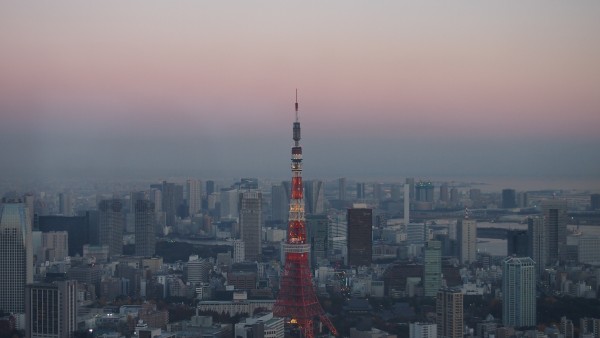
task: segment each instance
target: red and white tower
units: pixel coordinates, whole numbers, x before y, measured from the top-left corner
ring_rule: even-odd
[[[314,320],[318,318],[323,324],[327,326],[333,335],[337,335],[337,331],[325,313],[317,299],[309,263],[310,245],[307,241],[307,234],[305,224],[305,218],[302,176],[302,147],[300,146],[301,132],[298,116],[298,103],[296,90],[295,115],[295,121],[293,125],[293,135],[294,145],[292,149],[292,161],[291,165],[292,175],[292,184],[287,239],[284,245],[285,259],[284,271],[281,280],[279,293],[273,309],[274,315],[285,318],[292,324],[297,325],[301,330],[304,338],[314,338]]]

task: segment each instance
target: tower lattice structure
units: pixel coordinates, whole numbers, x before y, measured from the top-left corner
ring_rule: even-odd
[[[305,338],[314,338],[314,320],[318,318],[323,324],[327,326],[332,334],[337,335],[337,331],[325,313],[317,298],[309,263],[310,245],[307,241],[307,234],[305,224],[305,218],[302,176],[302,148],[300,144],[301,135],[300,123],[298,117],[298,102],[296,91],[295,114],[295,121],[293,125],[293,135],[294,145],[292,149],[291,169],[292,173],[292,182],[287,239],[284,245],[285,259],[284,270],[280,285],[280,290],[272,312],[277,316],[286,318],[290,324],[298,326]]]

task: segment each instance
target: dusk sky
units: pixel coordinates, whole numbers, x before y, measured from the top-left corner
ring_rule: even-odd
[[[479,176],[600,178],[600,1],[413,1],[93,1],[1,1],[0,8],[0,171],[4,177],[67,176],[193,176],[205,179],[226,176],[288,177],[294,92],[299,90],[306,177],[424,177]]]

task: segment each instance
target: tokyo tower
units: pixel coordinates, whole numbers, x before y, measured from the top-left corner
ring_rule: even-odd
[[[302,176],[302,147],[300,146],[301,132],[298,116],[298,100],[296,90],[295,115],[295,121],[293,125],[293,135],[294,145],[292,149],[291,167],[292,175],[292,183],[287,236],[287,240],[283,247],[285,258],[284,270],[280,284],[280,290],[272,311],[275,316],[286,318],[290,324],[299,326],[304,338],[314,338],[314,320],[318,318],[323,324],[327,326],[333,335],[337,335],[337,331],[325,313],[316,296],[313,280],[309,265],[310,245],[307,241],[307,234],[305,224],[305,218]]]

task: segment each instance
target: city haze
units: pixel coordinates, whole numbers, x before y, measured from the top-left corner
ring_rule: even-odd
[[[33,4],[11,1],[0,4],[0,43],[3,53],[0,69],[0,152],[3,177],[170,176],[287,176],[294,92],[298,87],[307,177],[479,176],[599,178],[600,112],[600,35],[600,3],[591,1],[573,3],[447,3],[420,2],[416,4],[343,2],[287,4],[271,1],[232,4],[214,3],[107,2],[88,4],[72,1]]]

